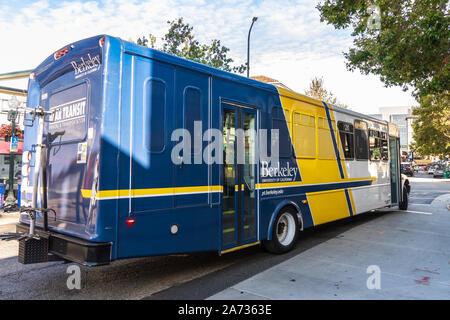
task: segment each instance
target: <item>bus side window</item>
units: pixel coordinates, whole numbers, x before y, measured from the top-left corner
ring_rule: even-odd
[[[335,151],[330,133],[330,129],[328,120],[322,117],[318,117],[318,128],[317,132],[318,136],[318,159],[335,159]],[[335,120],[331,121],[332,128],[335,135],[337,133]]]
[[[197,141],[202,141],[202,128],[196,132],[194,129],[194,124],[196,121],[199,122],[201,121],[201,93],[199,89],[194,87],[186,87],[184,95],[185,95],[184,100],[184,128],[190,133],[191,137],[191,154],[196,154],[202,151],[202,143],[194,143]],[[195,133],[201,136],[194,136]]]
[[[387,137],[387,133],[383,132],[381,132],[381,146],[380,144],[381,150],[381,158],[383,161],[387,161],[389,160],[388,143]]]
[[[289,142],[290,135],[288,129],[288,124],[285,118],[283,109],[279,107],[272,107],[272,129],[279,129],[279,141],[277,141],[279,148],[279,157],[284,158],[291,158],[291,146]],[[273,138],[271,134],[272,140]]]
[[[361,160],[369,160],[368,141],[367,123],[364,122],[359,120],[355,120],[354,124],[355,140],[355,151],[356,159]]]
[[[316,158],[316,130],[315,117],[308,115],[295,112],[293,115],[293,133],[294,145],[297,158]]]
[[[370,130],[369,133],[370,153],[370,160],[375,161],[381,160],[381,145],[380,132],[375,130]]]
[[[338,125],[339,133],[342,147],[344,154],[345,159],[353,159],[354,157],[354,129],[352,124],[340,121],[339,120]]]
[[[160,152],[164,149],[165,143],[165,102],[166,96],[165,85],[162,81],[156,80],[151,80],[146,83],[147,101],[144,114],[145,128],[151,128],[146,130],[148,134],[144,137],[146,149],[151,152]]]

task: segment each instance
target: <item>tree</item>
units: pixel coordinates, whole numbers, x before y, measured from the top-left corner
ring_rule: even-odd
[[[430,154],[448,155],[450,139],[448,132],[448,100],[450,80],[450,69],[449,65],[450,53],[450,17],[447,12],[448,0],[326,0],[317,6],[321,16],[321,20],[333,25],[337,29],[353,28],[353,47],[343,54],[347,60],[347,68],[352,71],[359,69],[363,74],[378,74],[386,86],[400,85],[405,91],[412,87],[414,96],[421,105],[413,111],[418,117],[414,125],[416,143],[412,146],[423,155]]]
[[[449,74],[450,34],[449,22],[450,18],[446,7],[449,1],[439,0],[379,0],[375,1],[365,0],[328,0],[317,6],[321,16],[321,20],[333,25],[336,29],[353,28],[352,34],[354,47],[344,54],[347,60],[347,68],[352,71],[358,69],[365,74],[373,73],[380,76],[382,81],[388,86],[399,85],[406,90],[411,86],[414,90],[413,95],[417,96],[439,93],[449,88],[450,79]]]
[[[337,98],[334,96],[332,92],[326,90],[324,86],[324,82],[323,78],[318,78],[316,77],[312,79],[308,90],[305,90],[305,95],[309,96],[316,99],[325,101],[325,102],[339,106],[344,108],[348,108],[347,106],[343,104],[338,102]]]
[[[450,154],[450,96],[448,92],[434,95],[432,94],[422,97],[420,101],[420,108],[414,109],[413,114],[419,116],[417,120],[413,122],[412,126],[414,131],[414,135],[415,143],[411,143],[412,150],[422,155],[435,155],[443,157]]]
[[[214,38],[209,44],[201,44],[195,37],[193,33],[193,27],[183,21],[182,17],[172,21],[166,21],[169,25],[169,29],[162,39],[163,40],[163,44],[161,48],[156,48],[156,37],[150,34],[148,40],[145,36],[137,39],[137,44],[155,49],[174,55],[230,72],[243,73],[246,69],[246,65],[232,66],[233,59],[229,58],[228,55],[230,49],[224,46],[222,46],[220,40]]]

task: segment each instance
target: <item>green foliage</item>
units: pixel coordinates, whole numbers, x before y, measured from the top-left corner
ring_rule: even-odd
[[[450,95],[448,91],[443,93],[435,95],[429,95],[425,96],[420,99],[420,107],[414,109],[413,114],[419,117],[417,120],[413,122],[412,126],[414,131],[414,136],[415,142],[411,146],[414,151],[422,155],[434,155],[443,156],[450,155]]]
[[[209,44],[201,44],[195,37],[193,33],[193,27],[183,21],[183,17],[176,20],[166,22],[169,24],[169,29],[162,39],[163,40],[163,44],[161,48],[156,48],[156,37],[149,33],[149,40],[144,35],[142,38],[138,38],[137,44],[144,46],[153,48],[164,52],[184,58],[216,68],[231,72],[242,73],[246,70],[246,65],[232,66],[233,60],[227,56],[229,52],[229,48],[222,46],[220,40],[214,39]]]
[[[365,74],[377,74],[387,86],[397,85],[402,86],[406,90],[412,86],[416,97],[441,92],[448,89],[450,81],[449,74],[450,34],[449,22],[450,18],[447,11],[448,1],[438,0],[380,0],[376,1],[362,0],[327,0],[317,6],[321,16],[321,21],[325,21],[339,29],[353,27],[353,46],[345,55],[348,62],[346,67],[350,70],[360,69]],[[380,29],[368,27],[369,19],[373,17],[367,9],[373,4],[377,5],[380,10]]]
[[[343,104],[338,102],[337,98],[335,97],[333,93],[325,89],[324,85],[324,81],[323,78],[318,78],[316,77],[312,79],[308,90],[305,90],[305,95],[309,96],[316,99],[320,100],[339,106],[343,108],[348,108],[347,106]]]
[[[414,125],[416,143],[412,146],[422,154],[449,155],[450,136],[448,131],[450,127],[448,107],[449,103],[448,96],[450,81],[450,69],[449,65],[450,53],[450,17],[448,13],[448,0],[326,0],[317,6],[321,16],[321,20],[333,25],[337,29],[352,28],[353,46],[344,55],[347,60],[347,68],[352,71],[359,69],[363,74],[378,74],[386,86],[401,85],[404,90],[413,89],[413,94],[421,106],[414,111],[418,118]],[[377,16],[371,13],[369,9],[374,4],[380,9]],[[380,24],[373,29],[374,17]]]

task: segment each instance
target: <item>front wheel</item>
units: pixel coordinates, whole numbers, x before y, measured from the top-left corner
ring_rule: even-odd
[[[264,240],[263,245],[267,251],[278,254],[284,253],[290,251],[294,245],[297,239],[299,230],[298,226],[298,222],[296,213],[291,209],[287,209],[280,211],[275,220],[272,232],[272,236],[271,240]]]
[[[399,209],[402,210],[407,210],[408,208],[408,192],[406,187],[404,185],[403,189],[402,200],[399,204]]]

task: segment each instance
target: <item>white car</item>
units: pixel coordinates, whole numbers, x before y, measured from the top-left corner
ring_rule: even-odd
[[[444,172],[443,168],[437,168],[433,173],[433,178],[439,177],[443,177],[444,176]]]
[[[434,173],[436,169],[432,167],[428,169],[428,174],[434,174]]]

